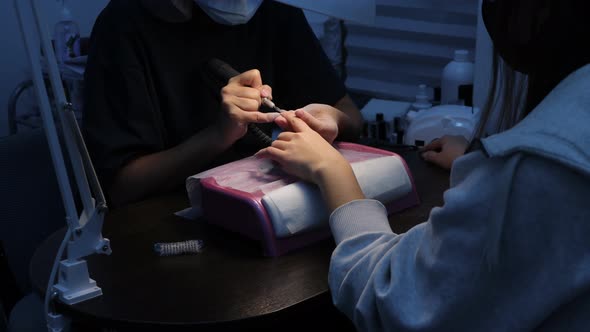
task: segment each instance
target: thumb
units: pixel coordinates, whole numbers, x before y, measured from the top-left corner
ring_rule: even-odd
[[[421,148],[422,151],[426,151],[437,150],[441,149],[443,145],[443,141],[441,139],[437,139],[435,140],[434,140],[425,146]]]
[[[440,158],[440,153],[433,151],[427,151],[422,154],[422,158],[427,161],[429,162],[438,163]]]

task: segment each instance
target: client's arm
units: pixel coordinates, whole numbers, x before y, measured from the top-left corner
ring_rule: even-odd
[[[330,212],[342,205],[354,200],[365,198],[349,163],[333,146],[302,120],[297,117],[299,113],[283,113],[293,131],[281,133],[271,146],[258,152],[257,156],[271,159],[280,164],[285,171],[307,181],[312,182],[318,185],[326,202]]]

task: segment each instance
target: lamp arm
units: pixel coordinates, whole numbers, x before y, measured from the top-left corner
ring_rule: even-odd
[[[89,276],[86,262],[80,258],[96,253],[107,254],[111,253],[109,240],[102,237],[102,227],[107,208],[106,202],[70,103],[66,99],[61,77],[50,37],[39,8],[40,0],[30,0],[29,4],[32,12],[32,21],[25,14],[23,7],[27,1],[14,0],[14,7],[31,70],[32,77],[52,161],[65,210],[68,229],[63,242],[58,251],[48,284],[46,296],[46,314],[49,331],[61,331],[68,320],[62,316],[49,310],[49,303],[56,295],[65,304],[74,304],[101,295],[102,291]],[[75,200],[58,133],[58,126],[62,132],[62,138],[76,183],[76,193],[80,195],[83,211],[78,215]],[[42,65],[42,60],[46,61],[47,72],[56,106],[59,123],[56,125],[45,83]],[[67,258],[62,260],[63,252],[67,252]],[[55,283],[56,274],[60,282]],[[42,49],[45,59],[40,56]],[[35,39],[35,32],[40,40]]]

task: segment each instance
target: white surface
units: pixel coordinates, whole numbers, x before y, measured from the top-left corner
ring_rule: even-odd
[[[370,26],[346,22],[347,36],[345,43],[347,54],[346,60],[347,86],[352,92],[367,94],[379,98],[411,101],[415,99],[415,87],[421,84],[426,84],[430,87],[440,87],[442,71],[443,67],[451,60],[455,49],[468,49],[473,52],[476,43],[477,29],[478,0],[447,0],[443,1],[425,0],[377,0],[376,23]]]
[[[329,215],[320,191],[317,186],[300,181],[288,185],[267,194],[261,199],[272,222],[277,237],[286,237],[312,230],[327,225]],[[356,163],[352,163],[352,167],[361,188],[366,197],[378,200],[385,204],[400,198],[409,193],[412,189],[411,181],[400,158],[395,156],[384,156],[384,157],[368,160]]]
[[[180,216],[189,219],[194,219],[200,216],[202,209],[202,196],[200,180],[206,178],[213,178],[218,186],[230,188],[262,197],[262,202],[272,222],[275,233],[278,237],[285,237],[318,227],[327,223],[328,216],[322,197],[316,186],[288,176],[269,160],[250,157],[226,164],[189,177],[186,182],[186,186],[191,208],[175,213]],[[349,161],[363,191],[367,197],[376,199],[386,203],[401,197],[412,190],[412,185],[401,158],[397,156],[389,156],[379,153],[341,149],[342,156]]]
[[[417,140],[422,141],[426,144],[445,135],[460,135],[471,141],[473,132],[478,120],[479,112],[477,108],[455,105],[434,106],[433,108],[415,113],[411,120],[404,139],[405,144],[411,145],[415,145]]]

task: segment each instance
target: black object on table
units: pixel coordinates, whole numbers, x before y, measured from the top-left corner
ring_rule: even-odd
[[[353,325],[332,306],[327,280],[330,256],[334,247],[333,240],[327,240],[276,258],[264,257],[259,243],[199,221],[188,221],[172,214],[189,206],[185,193],[152,199],[112,211],[107,216],[104,224],[103,235],[111,240],[113,252],[111,256],[95,255],[87,258],[90,275],[104,291],[102,296],[72,306],[58,305],[59,311],[87,325],[121,329],[162,330],[191,329],[201,331],[255,330],[270,329],[285,331],[316,327],[323,322],[329,325],[331,330],[354,331]],[[409,165],[421,200],[421,205],[390,217],[393,231],[402,232],[427,219],[431,208],[442,204],[442,192],[448,188],[449,173],[422,161],[416,151],[399,152]],[[64,229],[53,234],[38,248],[31,262],[31,277],[34,287],[43,295],[56,251],[65,231]],[[203,252],[193,255],[162,257],[153,252],[153,243],[182,241],[201,238],[206,243]]]

